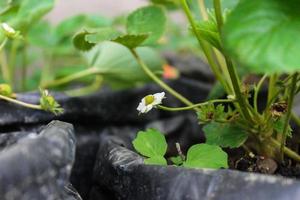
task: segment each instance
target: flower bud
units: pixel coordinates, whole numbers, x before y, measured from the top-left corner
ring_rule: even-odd
[[[3,23],[2,22],[1,27],[3,31],[6,36],[7,37],[11,39],[15,39],[17,37],[18,33],[19,32],[14,31],[16,30],[14,29],[6,23]]]
[[[10,85],[6,84],[0,84],[0,95],[7,96],[7,97],[11,97],[13,93],[13,91]]]

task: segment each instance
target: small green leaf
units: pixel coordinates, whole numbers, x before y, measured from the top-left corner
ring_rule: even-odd
[[[144,156],[152,158],[153,157],[163,157],[165,154],[167,150],[167,143],[164,135],[157,130],[153,129],[148,129],[145,131],[139,131],[136,138],[133,142],[133,145],[137,152]]]
[[[211,19],[207,21],[202,21],[197,24],[196,28],[197,34],[198,34],[209,43],[213,46],[220,50],[222,49],[221,46],[221,41],[220,36],[218,31],[216,22],[212,19]]]
[[[86,40],[86,36],[90,34],[92,34],[92,33],[87,31],[87,30],[82,31],[84,32],[80,32],[74,36],[73,41],[74,46],[78,49],[83,51],[87,51],[91,49],[95,46],[95,44],[90,42]]]
[[[234,148],[241,146],[247,139],[248,138],[248,134],[242,129],[236,125],[235,124],[227,123],[222,123],[212,122],[204,126],[203,130],[205,134],[206,138],[206,142],[207,144],[216,145],[223,147],[227,147]]]
[[[55,114],[56,115],[60,114],[64,112],[64,111],[63,107],[62,109],[59,103],[55,100],[53,96],[49,94],[48,90],[41,90],[40,105],[43,110],[51,112]]]
[[[300,4],[298,0],[281,1],[277,0],[241,0],[237,6],[228,17],[223,30],[224,38],[224,46],[233,57],[240,63],[251,71],[258,73],[280,73],[284,72],[291,73],[300,70],[300,59],[299,55],[300,49],[300,40],[296,39],[300,34]]]
[[[154,156],[156,157],[151,157],[144,160],[145,165],[146,164],[153,165],[167,165],[167,163],[166,159],[162,156]]]
[[[121,33],[110,27],[104,27],[106,28],[102,28],[95,30],[91,33],[85,37],[85,40],[90,43],[96,44],[105,41],[110,41],[114,40],[120,36],[121,34]]]
[[[162,7],[161,7],[153,5],[151,6],[143,7],[138,9],[129,15],[127,19],[127,32],[130,34],[136,35],[143,34],[150,34],[148,39],[143,43],[148,44],[152,44],[156,42],[163,34],[165,30],[166,26],[166,16],[165,12]]]
[[[35,22],[41,18],[47,13],[54,7],[54,0],[24,0],[20,3],[20,7],[17,14],[13,20],[13,24],[15,24],[17,28],[22,30],[23,32],[23,29],[26,29]]]
[[[111,41],[113,41],[121,44],[131,49],[135,48],[139,46],[148,38],[148,34],[133,35],[127,34],[129,35],[123,35],[116,38]]]
[[[227,162],[228,157],[226,153],[218,146],[211,145],[207,144],[196,144],[189,148],[187,155],[186,161],[183,164],[184,167],[193,168],[210,168],[214,169],[223,168],[228,168],[228,160]]]
[[[278,119],[273,122],[273,125],[274,131],[275,129],[277,133],[282,134],[284,130],[285,118],[286,117],[282,117]],[[287,136],[292,137],[292,127],[291,129],[290,124],[287,131]]]
[[[175,157],[170,157],[170,159],[172,162],[174,164],[178,166],[182,165],[183,163],[183,161],[181,157],[179,156],[173,156]]]

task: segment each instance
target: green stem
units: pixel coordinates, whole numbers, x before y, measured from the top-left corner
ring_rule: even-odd
[[[101,86],[103,82],[103,80],[102,76],[98,75],[96,75],[94,82],[92,84],[85,87],[80,88],[71,90],[65,91],[66,94],[73,97],[87,95],[98,90]]]
[[[278,76],[276,73],[270,76],[268,91],[268,96],[267,101],[269,105],[269,101],[270,103],[277,92],[276,87],[276,82],[278,78]]]
[[[284,146],[283,149],[283,153],[287,155],[289,157],[298,162],[300,162],[300,155],[297,154],[297,153],[290,149]],[[270,143],[277,148],[281,148],[281,144],[276,140],[274,138],[270,138]]]
[[[195,22],[193,18],[190,10],[186,2],[186,0],[180,0],[181,4],[188,19],[192,27],[194,33],[203,51],[212,70],[216,78],[221,84],[223,86],[227,93],[230,93],[230,89],[228,84],[223,78],[222,74],[219,69],[217,64],[215,62],[213,57],[212,50],[210,47],[200,35],[197,30],[197,27]]]
[[[297,125],[298,126],[300,126],[300,120],[299,116],[296,116],[298,115],[294,112],[292,112],[292,116],[291,116],[293,120]]]
[[[199,107],[210,104],[211,103],[229,103],[233,102],[233,100],[227,99],[215,99],[217,100],[213,100],[209,101],[196,104],[190,106],[182,107],[168,107],[160,105],[156,106],[160,109],[168,111],[181,111],[193,109]]]
[[[141,59],[138,55],[135,50],[131,50],[132,53],[135,58],[144,71],[150,78],[164,89],[167,91],[179,100],[185,104],[189,106],[193,106],[194,104],[186,98],[177,92],[165,83],[152,72],[148,67]]]
[[[227,61],[227,66],[228,70],[232,83],[233,87],[239,107],[243,116],[244,116],[247,121],[252,122],[254,122],[253,121],[250,115],[247,105],[246,101],[242,93],[241,93],[238,76],[237,75],[235,71],[234,67],[231,61],[225,57],[226,63]]]
[[[0,51],[2,51],[2,50],[6,44],[8,39],[6,37],[1,44],[0,47]]]
[[[221,5],[221,4],[220,0],[215,0],[213,1],[215,13],[217,22],[218,30],[221,35],[222,30],[223,22],[222,10]]]
[[[13,40],[10,52],[9,59],[9,75],[11,83],[12,86],[16,86],[15,83],[14,79],[15,75],[16,63],[17,50],[19,45],[19,41],[17,40]]]
[[[41,106],[39,105],[32,104],[23,102],[12,98],[6,96],[0,95],[0,99],[2,99],[12,103],[20,105],[24,107],[30,108],[32,109],[43,110]]]
[[[290,118],[291,118],[293,104],[295,93],[297,82],[298,73],[295,73],[292,78],[291,86],[290,91],[288,102],[287,114],[286,115],[283,132],[283,137],[281,143],[280,151],[281,153],[281,159],[283,162],[284,158],[284,147],[286,143],[287,132],[289,127]]]
[[[94,75],[100,72],[99,71],[97,68],[93,67],[86,70],[78,72],[79,73],[72,74],[68,76],[64,77],[60,79],[55,80],[51,82],[45,83],[40,86],[43,88],[56,87],[61,85],[69,83],[73,81],[87,76]]]
[[[4,48],[5,44],[6,44],[8,39],[6,37],[1,44],[0,53],[0,58],[1,66],[2,76],[5,82],[9,84],[11,83],[11,82],[9,74],[9,67],[8,67],[6,54],[3,48]]]
[[[205,1],[203,0],[198,0],[199,9],[202,17],[204,21],[205,20],[208,20],[208,14],[206,10],[206,8]]]
[[[26,43],[25,43],[23,47],[23,55],[22,59],[21,74],[21,82],[20,89],[21,91],[25,91],[26,89],[27,79],[26,81],[27,73],[28,57],[27,51],[27,47],[28,47]]]
[[[236,96],[237,101],[242,114],[248,122],[253,122],[253,119],[252,119],[247,106],[247,103],[240,89],[240,83],[239,79],[232,62],[225,53],[223,50],[224,54],[224,56],[227,66],[227,68],[229,73],[233,88],[234,92]],[[216,15],[218,26],[220,32],[221,34],[221,30],[223,23],[222,13],[220,0],[214,0],[215,15]]]
[[[264,75],[260,80],[257,85],[254,89],[254,97],[253,101],[254,107],[255,112],[259,113],[258,112],[258,104],[257,106],[258,102],[257,104],[258,95],[263,83],[267,77],[267,75]]]

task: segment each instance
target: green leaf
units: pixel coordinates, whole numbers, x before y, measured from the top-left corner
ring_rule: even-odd
[[[107,41],[97,45],[90,51],[84,54],[90,67],[96,67],[99,71],[104,77],[104,82],[108,83],[115,87],[123,86],[129,87],[139,83],[143,83],[151,81],[151,80],[145,73],[141,68],[133,56],[129,49],[124,46],[114,42],[107,42]],[[146,47],[140,47],[136,49],[138,54],[142,59],[149,67],[153,72],[157,72],[162,70],[162,66],[163,62],[161,56],[157,52],[150,48]]]
[[[189,148],[187,155],[186,161],[183,164],[184,167],[193,168],[210,168],[214,169],[223,168],[228,168],[227,157],[228,157],[226,153],[218,146],[211,145],[207,144],[196,144]]]
[[[162,156],[154,156],[156,157],[151,157],[144,160],[145,165],[146,164],[153,165],[167,165],[167,163],[166,159]]]
[[[239,62],[253,72],[259,73],[292,72],[298,71],[300,68],[300,59],[299,55],[300,49],[300,40],[295,39],[300,35],[300,5],[298,0],[283,1],[275,0],[254,0],[250,1],[246,0],[241,0],[237,6],[229,16],[223,30],[225,47],[232,56]]]
[[[87,51],[91,49],[95,46],[95,43],[88,42],[86,39],[86,36],[90,34],[91,34],[93,33],[86,31],[88,30],[84,30],[84,31],[78,33],[74,36],[73,41],[74,46],[78,49],[83,51]]]
[[[106,27],[110,26],[112,22],[108,19],[104,17],[100,16],[90,15],[78,15],[68,18],[60,23],[56,28],[55,32],[57,37],[63,39],[63,38],[72,36],[75,33],[83,29],[84,28],[88,29],[91,28],[97,28]]]
[[[273,122],[273,126],[274,130],[276,130],[277,133],[282,134],[284,130],[285,118],[286,117],[282,117],[278,119]],[[287,135],[290,137],[292,137],[292,127],[291,129],[290,124],[287,131]]]
[[[28,40],[30,44],[35,46],[43,48],[48,49],[55,47],[56,43],[56,39],[53,33],[53,31],[51,25],[46,21],[40,21],[40,22],[32,26],[28,33]]]
[[[207,21],[202,21],[197,24],[196,26],[196,30],[199,35],[209,43],[213,46],[220,50],[222,49],[221,46],[221,41],[220,36],[218,31],[216,22],[212,19],[211,19]]]
[[[148,129],[145,131],[139,131],[134,141],[132,142],[135,149],[138,152],[142,155],[148,157],[153,158],[153,160],[159,160],[159,158],[154,159],[153,157],[163,157],[165,154],[167,150],[167,143],[164,135],[157,130],[155,129]]]
[[[171,9],[175,9],[179,7],[178,4],[179,4],[179,0],[151,0],[152,3],[155,4],[166,6],[167,8],[173,10]]]
[[[139,46],[148,38],[148,34],[133,35],[127,34],[129,35],[123,35],[116,38],[111,41],[113,41],[121,44],[131,49],[135,48]]]
[[[182,165],[183,163],[183,161],[181,157],[179,156],[173,156],[175,157],[170,157],[170,159],[172,162],[174,164],[178,166]]]
[[[96,30],[90,31],[90,35],[89,33],[85,38],[85,40],[86,42],[96,44],[105,41],[110,41],[114,40],[120,36],[121,34],[121,33],[110,27],[104,27],[106,28],[101,28]]]
[[[54,0],[23,0],[20,5],[20,7],[17,14],[13,20],[15,25],[17,29],[26,29],[36,21],[40,19],[42,17],[52,9],[54,5]]]
[[[95,30],[88,30],[90,31],[85,30],[82,32],[76,34],[73,41],[75,47],[81,50],[90,50],[88,49],[82,48],[82,46],[96,44],[105,41],[111,41],[116,42],[127,47],[131,49],[135,48],[142,44],[148,37],[148,34],[141,34],[137,35],[129,34],[122,34],[114,29],[109,27],[105,27],[107,28],[103,28]]]
[[[166,15],[163,9],[163,8],[153,5],[151,6],[143,7],[138,9],[129,15],[127,19],[127,32],[130,34],[136,35],[143,34],[150,34],[149,38],[143,43],[147,44],[152,44],[156,42],[163,34],[165,30],[166,26]]]
[[[234,125],[236,124],[211,122],[205,126],[204,126],[203,130],[205,134],[206,138],[206,142],[207,144],[216,145],[223,147],[227,147],[234,148],[241,146],[247,139],[248,138],[248,134],[242,129],[236,125]]]
[[[207,99],[210,100],[221,98],[221,97],[226,95],[226,93],[224,89],[224,88],[220,82],[216,82],[211,89],[208,95]]]

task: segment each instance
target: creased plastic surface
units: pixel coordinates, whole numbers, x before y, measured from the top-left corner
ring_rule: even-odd
[[[201,170],[187,169],[179,167],[169,166],[168,167],[144,165],[141,157],[137,154],[124,147],[120,146],[120,140],[117,136],[103,135],[102,142],[99,149],[99,152],[94,171],[94,180],[100,186],[105,187],[113,193],[118,199],[137,200],[242,200],[266,200],[270,199],[275,200],[298,200],[300,195],[300,182],[292,179],[251,173],[247,173],[230,170],[211,170],[205,169]]]
[[[69,178],[75,157],[75,139],[73,126],[70,124],[58,121],[52,121],[42,130],[40,134],[32,133],[14,133],[15,136],[6,137],[2,134],[0,138],[2,142],[6,141],[8,145],[0,150],[0,200],[7,200],[80,200],[81,198],[69,183]]]

